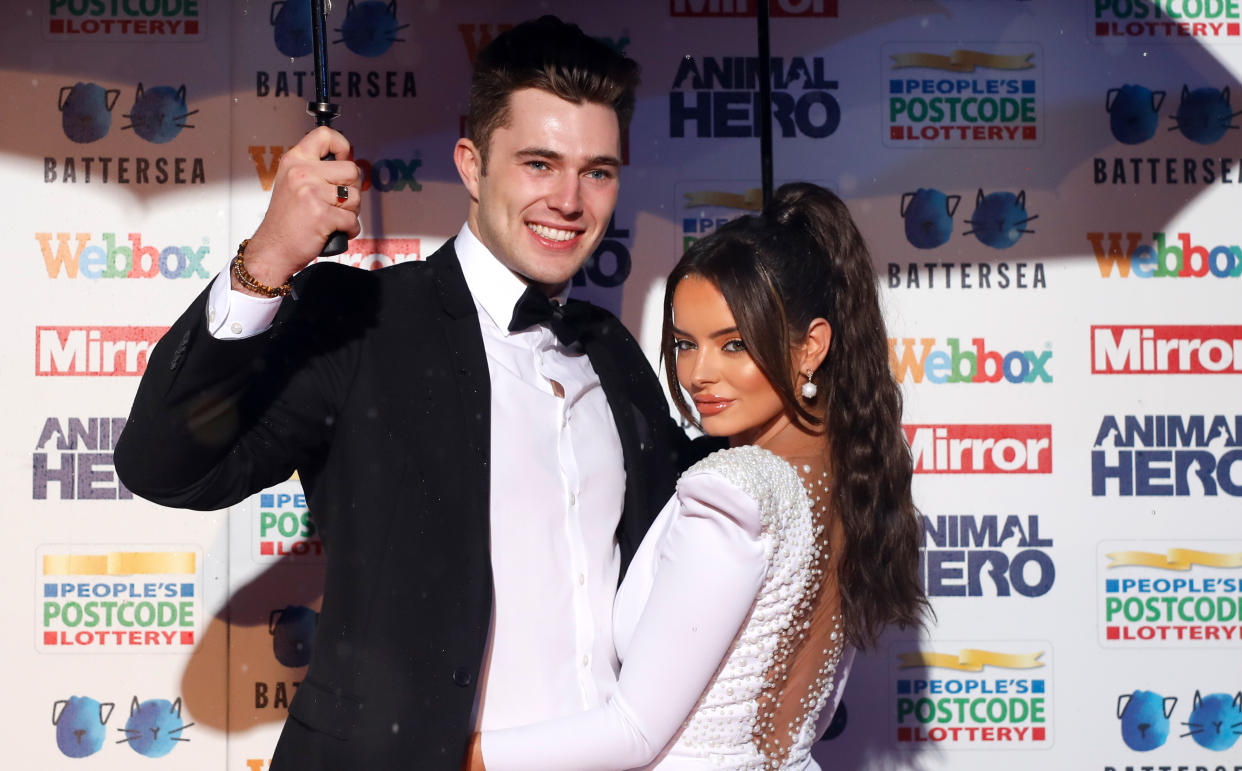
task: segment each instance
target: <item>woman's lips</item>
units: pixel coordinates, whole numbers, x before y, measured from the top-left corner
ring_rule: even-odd
[[[721,397],[716,397],[695,397],[694,400],[696,407],[700,414],[705,416],[718,414],[730,406],[734,400]]]

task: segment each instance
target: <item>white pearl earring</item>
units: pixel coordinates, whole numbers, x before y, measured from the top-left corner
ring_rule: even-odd
[[[800,390],[803,398],[808,401],[814,399],[818,391],[817,385],[811,380],[813,372],[809,371],[804,373],[808,381],[802,385]]]

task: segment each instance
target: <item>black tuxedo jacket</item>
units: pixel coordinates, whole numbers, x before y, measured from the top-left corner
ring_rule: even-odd
[[[326,553],[325,589],[312,662],[294,698],[273,760],[276,771],[312,769],[458,769],[471,731],[470,716],[489,624],[492,596],[489,550],[489,495],[505,495],[488,489],[490,398],[488,368],[474,304],[450,241],[426,261],[366,272],[333,264],[314,265],[295,277],[296,302],[286,301],[268,333],[242,341],[217,341],[205,327],[205,290],[153,350],[114,458],[117,472],[130,491],[167,506],[207,510],[226,507],[299,472]],[[636,342],[613,316],[593,306],[584,346],[605,390],[620,435],[626,474],[624,508],[617,534],[625,568],[651,520],[672,492],[676,477],[695,453],[669,414],[661,388]]]

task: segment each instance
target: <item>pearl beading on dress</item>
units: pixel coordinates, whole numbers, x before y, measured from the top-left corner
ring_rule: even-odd
[[[818,592],[826,560],[819,544],[823,526],[817,513],[821,496],[827,493],[823,476],[807,491],[797,471],[781,458],[757,446],[743,446],[715,452],[690,469],[717,472],[756,500],[761,514],[762,538],[768,569],[750,614],[716,676],[684,729],[679,744],[724,768],[756,771],[803,767],[815,738],[815,720],[827,701],[842,650],[843,636],[840,618],[833,616],[834,627],[823,651],[824,660],[807,695],[801,697],[798,718],[786,727],[790,741],[770,746],[778,731],[773,721],[780,706],[777,698],[789,674],[787,663],[809,629],[812,604]],[[756,747],[756,736],[768,737],[764,747]],[[763,715],[759,713],[760,701],[766,702]]]

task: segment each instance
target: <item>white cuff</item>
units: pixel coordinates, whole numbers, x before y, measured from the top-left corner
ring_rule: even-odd
[[[207,324],[210,334],[217,339],[243,339],[262,333],[270,327],[279,309],[282,298],[261,298],[231,289],[231,283],[227,271],[222,271],[212,283],[207,304]]]

